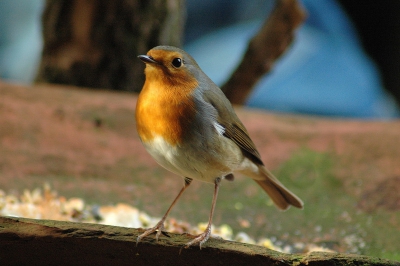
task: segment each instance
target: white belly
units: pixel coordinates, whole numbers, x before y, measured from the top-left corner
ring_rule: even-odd
[[[158,136],[149,143],[144,143],[147,150],[161,166],[174,173],[183,177],[187,177],[207,182],[213,183],[216,177],[222,177],[238,169],[243,161],[243,157],[238,150],[239,149],[236,145],[232,146],[229,139],[229,149],[224,149],[224,154],[220,154],[219,152],[200,148],[184,147],[175,147],[171,145],[162,138]],[[219,143],[223,143],[228,140],[221,136]]]

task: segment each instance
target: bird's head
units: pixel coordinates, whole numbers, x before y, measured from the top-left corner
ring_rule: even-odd
[[[178,48],[170,46],[158,46],[148,51],[147,55],[140,55],[137,57],[146,64],[145,74],[148,82],[161,80],[166,84],[173,86],[185,85],[197,87],[199,77],[204,74],[199,67],[194,59],[184,51]]]

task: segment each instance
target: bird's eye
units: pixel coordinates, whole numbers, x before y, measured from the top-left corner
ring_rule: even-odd
[[[172,65],[177,68],[181,67],[182,63],[182,59],[180,58],[174,58],[172,62]]]

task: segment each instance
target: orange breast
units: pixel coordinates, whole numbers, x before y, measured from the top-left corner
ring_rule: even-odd
[[[172,145],[176,145],[180,143],[190,127],[196,113],[193,100],[190,95],[193,89],[197,87],[197,83],[195,79],[183,85],[171,84],[161,79],[153,79],[150,83],[147,78],[143,88],[138,99],[136,109],[136,120],[138,133],[144,143],[151,141],[157,136],[161,136]]]

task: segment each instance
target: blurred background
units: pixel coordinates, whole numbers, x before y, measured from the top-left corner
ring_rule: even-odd
[[[167,1],[101,0],[0,0],[0,79],[11,83],[0,82],[0,214],[49,219],[97,222],[131,227],[150,226],[137,223],[139,210],[146,210],[148,221],[161,217],[182,185],[182,180],[159,166],[143,148],[135,130],[134,111],[137,92],[143,85],[143,63],[135,57],[155,45],[175,43],[191,53],[203,70],[219,85],[224,84],[241,59],[250,38],[254,35],[273,8],[276,1],[260,0],[175,0],[167,3],[183,3],[185,24],[173,10],[170,17],[161,16],[166,13],[149,3],[156,3],[160,6]],[[268,241],[288,252],[305,252],[307,243],[341,252],[362,254],[400,260],[400,193],[400,137],[399,109],[400,97],[400,1],[300,0],[309,16],[296,32],[293,42],[269,73],[259,81],[246,102],[247,106],[269,111],[265,112],[237,109],[238,114],[248,129],[265,163],[285,185],[302,198],[306,205],[303,211],[292,209],[279,213],[264,192],[249,179],[239,177],[233,182],[224,182],[218,200],[214,224],[235,233],[239,232],[241,240],[251,237],[264,243]],[[214,186],[200,182],[194,182],[171,213],[171,223],[197,224],[207,219]],[[73,67],[66,75],[44,70],[49,82],[76,86],[40,85],[44,59],[49,64],[60,62]],[[160,22],[172,23],[174,29],[163,29],[169,34],[160,34]],[[60,212],[51,208],[56,204],[67,207]],[[38,85],[30,87],[11,84],[32,84],[39,80]],[[142,21],[142,16],[150,17],[153,21]],[[17,207],[23,210],[23,215],[16,213]],[[33,188],[42,188],[45,182],[43,193]],[[146,42],[136,42],[135,38],[142,39]],[[102,89],[89,91],[88,87]],[[90,6],[99,8],[95,13]],[[39,208],[42,202],[47,208]]]
[[[308,13],[308,19],[300,28],[292,45],[276,64],[272,71],[259,82],[246,102],[248,106],[277,112],[309,114],[326,116],[377,119],[389,119],[399,117],[400,87],[400,23],[398,16],[400,12],[400,1],[350,1],[322,0],[324,1],[301,0]],[[183,46],[197,61],[204,71],[220,86],[226,81],[241,59],[249,40],[256,32],[274,5],[275,1],[255,0],[250,2],[241,0],[196,1],[188,0]],[[37,74],[42,48],[41,17],[45,4],[43,0],[2,0],[0,4],[0,77],[6,80],[31,84]]]

